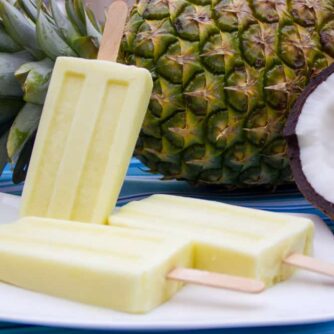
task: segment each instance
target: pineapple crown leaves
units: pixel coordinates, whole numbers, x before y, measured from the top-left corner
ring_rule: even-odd
[[[40,117],[42,110],[42,106],[30,103],[26,103],[17,116],[14,121],[10,129],[7,142],[7,150],[8,156],[13,163],[18,159],[19,155],[25,144],[30,138],[33,133],[36,132],[39,122]]]
[[[47,90],[51,76],[54,63],[49,59],[46,58],[37,62],[32,62],[26,63],[19,67],[15,74],[16,79],[20,82],[24,93],[24,101],[27,102],[43,105],[46,96]]]
[[[84,11],[81,1],[73,0],[74,1],[69,0],[65,0],[65,5],[66,11],[68,15],[69,20],[71,21],[74,26],[76,26],[81,34],[85,34],[86,32],[85,26],[84,23],[84,15],[83,11]]]
[[[39,46],[36,38],[35,29],[33,22],[26,17],[23,13],[9,2],[5,0],[0,0],[0,15],[5,29],[15,42],[30,53],[37,59],[41,59],[45,57],[44,53]]]
[[[71,45],[73,49],[80,57],[89,58],[95,58],[100,42],[102,34],[101,33],[101,28],[98,24],[93,14],[87,9],[79,9],[84,12],[79,15],[84,15],[83,19],[85,24],[82,24],[79,17],[73,13],[73,7],[68,4],[71,1],[67,1],[67,6],[71,11],[68,12],[68,17],[66,17],[57,5],[55,0],[51,0],[50,3],[52,14],[61,36]]]
[[[61,36],[58,30],[52,23],[48,21],[44,12],[40,10],[38,16],[36,24],[36,34],[38,42],[41,47],[45,52],[48,57],[54,60],[59,56],[65,56],[74,57],[78,56],[74,50],[67,44]]]
[[[54,0],[49,1],[50,5],[46,6],[42,1],[35,2],[31,0],[18,0],[14,6],[9,0],[0,0],[0,15],[5,31],[0,36],[4,34],[3,40],[7,35],[11,36],[12,41],[10,44],[12,49],[19,46],[32,54],[34,58],[40,60],[46,57],[53,59],[59,56],[69,56],[89,58],[95,58],[97,53],[102,33],[102,28],[98,23],[90,10],[84,8],[81,0],[66,0],[66,16],[60,9]]]
[[[38,40],[43,49],[50,59],[54,60],[59,56],[71,56],[87,58],[95,58],[97,53],[101,37],[101,29],[94,17],[88,10],[84,8],[81,1],[67,0],[67,15],[62,12],[58,6],[55,0],[49,0],[49,7],[45,7],[40,1],[37,8],[36,31]],[[24,98],[26,102],[43,104],[53,66],[49,60],[44,60],[33,65],[31,64],[18,70],[16,74],[20,82],[25,93]],[[29,4],[32,0],[19,0]],[[29,94],[30,91],[35,95]]]
[[[101,37],[101,32],[93,25],[97,22],[92,22],[83,6],[81,1],[66,1],[67,6],[70,10],[67,18],[59,8],[55,0],[51,0],[50,4],[53,20],[48,20],[48,9],[42,11],[42,6],[40,6],[36,23],[36,31],[38,41],[44,51],[51,59],[55,59],[59,56],[68,56],[90,58],[96,58],[98,48]],[[75,4],[80,3],[75,6],[68,6],[69,3]],[[30,0],[21,0],[25,2]]]
[[[3,24],[0,21],[0,52],[7,52],[11,53],[16,52],[22,50],[22,48],[5,32]]]
[[[25,51],[20,51],[12,54],[8,53],[0,53],[0,97],[21,98],[23,93],[19,83],[16,79],[14,75],[15,71],[22,65],[27,62],[34,60],[31,54]]]
[[[19,100],[3,99],[5,100],[0,100],[0,111],[1,109],[0,117],[0,174],[1,174],[5,166],[9,160],[9,158],[7,149],[7,145],[10,128],[14,119],[20,110],[23,104],[23,102]]]
[[[26,140],[25,144],[20,152],[16,161],[15,167],[13,171],[13,174],[12,179],[15,184],[17,184],[25,180],[32,152],[36,134],[37,130],[35,132],[31,134],[29,138]]]
[[[98,48],[102,37],[102,27],[97,21],[93,13],[89,9],[84,7],[82,0],[65,0],[65,6],[68,17],[67,21],[70,22],[73,26],[77,27],[77,29],[82,36],[86,36],[92,39],[92,40]]]
[[[96,58],[97,53],[103,29],[89,9],[85,8],[81,0],[67,0],[64,12],[59,8],[55,0],[0,0],[0,175],[7,162],[14,164],[13,181],[17,183],[24,181],[42,109],[54,64],[54,60],[59,56],[72,56],[86,58]]]
[[[39,10],[38,8],[39,6],[43,6],[45,11],[45,6],[40,1],[38,5],[32,0],[17,0],[16,5],[17,9],[22,8],[26,16],[29,17],[32,22],[36,22],[38,15]]]

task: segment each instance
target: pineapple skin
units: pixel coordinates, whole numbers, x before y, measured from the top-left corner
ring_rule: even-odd
[[[334,0],[140,0],[133,8],[127,25],[120,55],[120,61],[149,69],[154,79],[154,87],[149,107],[136,148],[135,155],[154,173],[160,173],[167,179],[185,180],[194,184],[213,184],[229,187],[245,187],[257,185],[275,186],[293,181],[288,160],[286,143],[282,134],[288,114],[295,101],[311,78],[334,61]]]

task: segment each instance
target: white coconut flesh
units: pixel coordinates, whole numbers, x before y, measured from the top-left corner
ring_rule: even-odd
[[[334,74],[332,74],[311,93],[306,100],[298,119],[295,132],[297,136],[300,152],[300,156],[302,171],[310,184],[317,193],[329,202],[334,203]]]

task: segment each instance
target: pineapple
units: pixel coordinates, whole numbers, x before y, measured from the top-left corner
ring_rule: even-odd
[[[135,154],[154,173],[162,173],[165,179],[187,180],[192,183],[215,184],[230,187],[244,187],[256,185],[276,185],[292,181],[286,150],[286,143],[281,134],[288,114],[296,99],[310,79],[334,61],[334,0],[140,0],[133,8],[126,30],[120,57],[126,63],[144,67],[151,71],[154,79],[154,88],[149,108],[138,143]]]
[[[47,5],[41,1],[25,0],[12,1],[8,0],[0,0],[0,175],[7,162],[11,162],[14,167],[13,180],[16,184],[24,180],[29,162],[40,117],[55,59],[59,56],[66,56],[90,58],[96,57],[101,37],[102,28],[95,18],[91,11],[84,7],[81,0],[65,0],[65,12],[57,5],[56,0],[49,0]]]

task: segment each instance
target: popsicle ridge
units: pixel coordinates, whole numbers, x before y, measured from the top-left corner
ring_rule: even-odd
[[[91,251],[100,252],[101,255],[111,253],[118,257],[125,257],[131,259],[144,259],[145,257],[152,257],[151,252],[156,248],[158,244],[165,242],[165,239],[160,234],[152,233],[139,233],[120,228],[115,228],[110,231],[95,229],[81,229],[80,223],[68,224],[68,221],[52,220],[44,221],[37,218],[31,219],[27,219],[22,223],[11,224],[2,229],[1,240],[8,236],[13,240],[24,242],[25,241],[38,244],[51,244],[60,248],[72,250],[78,250],[82,249],[83,253]],[[130,242],[135,242],[139,249],[131,248]]]
[[[58,96],[50,94],[49,100],[49,104],[54,105],[54,113],[42,112],[41,123],[45,125],[39,127],[39,136],[43,138],[43,141],[36,140],[35,145],[35,151],[41,151],[40,157],[37,162],[32,158],[30,165],[30,181],[28,177],[24,188],[29,188],[29,184],[40,183],[41,189],[52,189],[56,183],[57,172],[63,155],[56,152],[62,152],[64,146],[67,138],[64,134],[68,134],[73,118],[74,114],[70,111],[76,108],[81,95],[82,88],[84,81],[84,76],[72,72],[68,73],[62,78],[60,73],[54,72],[54,89],[60,92]],[[51,197],[51,191],[45,191],[41,197],[38,191],[31,191],[27,200],[29,204],[23,200],[23,206],[22,211],[27,204],[32,208],[38,207],[38,211],[41,215],[46,214]],[[54,154],[45,155],[45,147]]]
[[[168,195],[153,195],[141,201],[132,201],[125,206],[119,209],[117,213],[109,218],[110,223],[113,224],[113,219],[118,219],[131,220],[131,226],[145,227],[152,230],[156,227],[160,230],[178,233],[179,229],[190,235],[198,235],[202,238],[206,238],[212,241],[216,240],[219,244],[222,240],[233,247],[236,242],[244,245],[247,252],[249,252],[249,246],[261,249],[267,246],[268,241],[281,238],[286,234],[297,233],[304,231],[305,225],[313,226],[309,219],[300,217],[292,217],[291,215],[279,214],[246,208],[238,207],[222,203],[204,200],[200,200]],[[170,207],[173,208],[171,217],[171,211]]]

